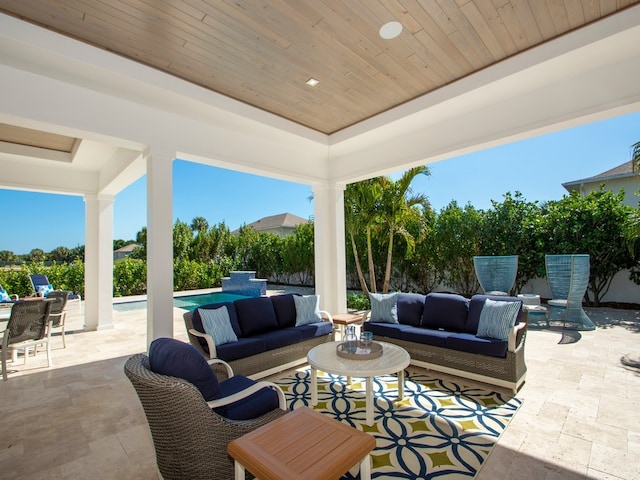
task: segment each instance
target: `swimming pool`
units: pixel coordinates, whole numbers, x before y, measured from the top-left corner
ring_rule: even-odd
[[[173,302],[174,307],[188,310],[204,304],[230,302],[238,299],[249,298],[246,296],[220,292],[215,292],[206,294],[189,295],[174,297]],[[142,300],[140,301],[114,303],[113,306],[114,310],[119,311],[129,311],[147,308],[147,300]]]

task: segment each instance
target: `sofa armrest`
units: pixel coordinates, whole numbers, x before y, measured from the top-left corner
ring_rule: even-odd
[[[371,316],[371,310],[364,310],[362,314],[362,322],[366,322],[370,320]]]
[[[197,337],[204,338],[207,343],[209,350],[209,358],[211,359],[216,358],[217,352],[216,354],[216,349],[215,344],[212,337],[208,334],[200,332],[193,328],[189,329],[189,333]]]
[[[320,314],[324,320],[329,322],[333,324],[333,319],[331,315],[328,311],[322,310],[320,310]]]
[[[508,351],[515,352],[516,348],[520,345],[526,331],[527,325],[525,322],[521,322],[510,329],[508,337]]]

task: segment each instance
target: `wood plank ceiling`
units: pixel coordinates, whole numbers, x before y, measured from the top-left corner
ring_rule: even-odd
[[[332,133],[441,87],[529,48],[595,21],[636,3],[640,0],[164,0],[0,0],[0,11],[34,23],[142,63],[327,134]],[[399,21],[404,27],[396,39],[384,40],[378,34],[380,27],[388,21]],[[310,77],[321,82],[314,88],[305,84]]]

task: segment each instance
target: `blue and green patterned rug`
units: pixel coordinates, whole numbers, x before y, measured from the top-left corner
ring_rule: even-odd
[[[315,409],[376,437],[376,447],[372,453],[372,479],[434,479],[444,477],[448,480],[472,479],[476,474],[521,404],[521,400],[480,388],[468,388],[454,381],[439,379],[420,370],[410,368],[405,375],[405,397],[403,401],[392,403],[397,397],[397,378],[393,376],[381,376],[374,379],[375,424],[369,427],[365,423],[364,378],[354,378],[351,385],[347,387],[345,377],[320,373],[318,380],[318,404]],[[310,403],[310,382],[308,368],[302,368],[292,375],[276,380],[285,392],[290,410]],[[348,473],[343,479],[354,479]]]

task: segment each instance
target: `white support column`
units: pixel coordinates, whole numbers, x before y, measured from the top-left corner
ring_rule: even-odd
[[[85,252],[85,290],[83,299],[85,311],[84,330],[97,330],[113,328],[112,304],[113,298],[113,213],[114,196],[110,195],[85,195],[85,227],[86,231]]]
[[[346,312],[346,268],[344,214],[344,195],[345,185],[331,184],[313,186],[314,204],[314,233],[315,255],[315,281],[316,293],[321,297],[321,308],[333,313]]]
[[[173,337],[173,245],[172,184],[172,164],[174,157],[170,155],[158,154],[149,154],[146,159],[147,167],[147,316],[147,346],[156,338],[163,337]]]

